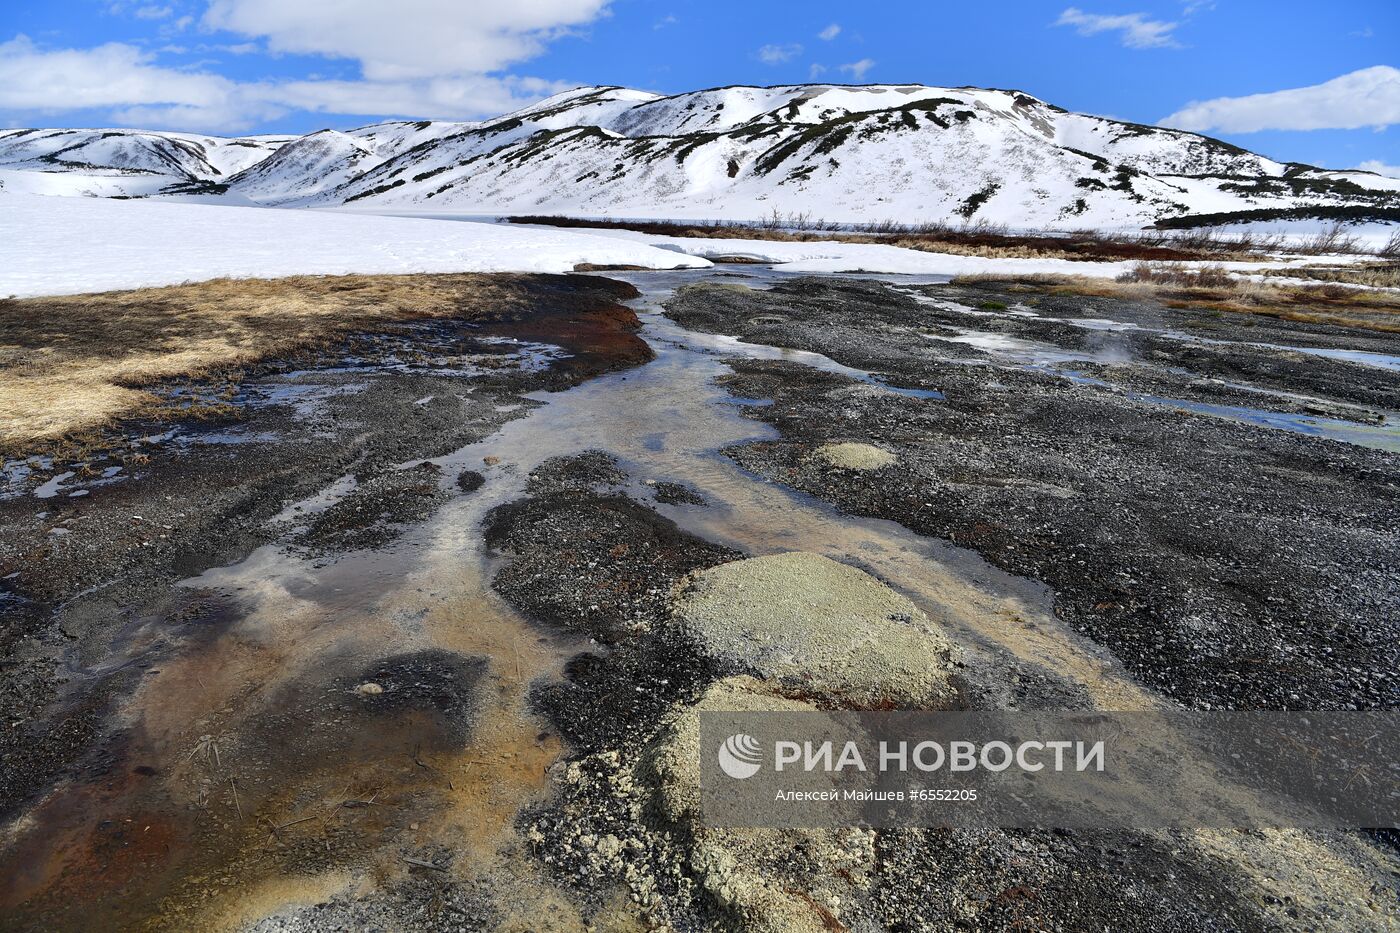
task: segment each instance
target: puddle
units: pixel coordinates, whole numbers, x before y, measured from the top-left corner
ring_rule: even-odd
[[[1133,357],[1124,346],[1105,340],[1096,348],[1066,349],[1050,343],[1015,337],[997,332],[990,332],[959,328],[955,336],[926,333],[921,335],[930,340],[963,344],[980,350],[998,359],[1034,366],[1075,362],[1095,362],[1110,365],[1130,362]]]
[[[1282,350],[1349,362],[1371,367],[1384,369],[1394,372],[1400,372],[1400,356],[1354,350],[1318,348],[1262,343],[1247,344],[1259,348]]]
[[[1381,425],[1305,414],[1285,413],[1243,406],[1230,406],[1159,396],[1123,389],[1104,380],[1082,372],[1048,365],[1031,367],[1078,384],[1106,390],[1131,400],[1256,426],[1326,439],[1393,453],[1400,453],[1400,424],[1391,418]],[[1240,384],[1224,383],[1238,389],[1280,395],[1289,395]],[[1292,398],[1306,399],[1305,395]]]
[[[922,336],[931,341],[963,344],[985,352],[991,359],[1047,372],[1078,384],[1111,390],[1133,400],[1267,428],[1327,439],[1389,452],[1400,452],[1400,425],[1388,415],[1385,423],[1377,424],[1304,414],[1281,413],[1252,407],[1211,404],[1123,390],[1102,379],[1065,367],[1078,361],[1111,365],[1134,361],[1126,345],[1112,339],[1111,333],[1134,330],[1199,344],[1248,347],[1301,353],[1400,371],[1400,357],[1362,351],[1321,349],[1272,344],[1223,341],[1167,330],[1158,330],[1106,319],[1076,319],[1044,316],[1019,307],[995,311],[976,309],[896,287],[895,291],[921,302],[977,317],[1026,316],[1062,323],[1105,334],[1095,347],[1069,350],[1054,344],[973,328],[958,328],[953,336],[925,332]],[[1315,403],[1321,400],[1286,392],[1238,383],[1220,383],[1236,389]],[[949,357],[944,362],[966,365],[982,362]],[[1166,368],[1179,374],[1189,374],[1182,370]]]
[[[291,406],[300,418],[308,419],[320,416],[326,412],[326,402],[339,397],[361,393],[369,388],[368,382],[344,382],[329,384],[320,384],[313,382],[300,382],[293,376],[289,374],[259,380],[245,387],[236,400],[240,403],[257,407],[277,405]]]
[[[837,374],[880,388],[893,394],[928,400],[944,400],[944,394],[937,390],[899,387],[890,383],[880,376],[839,363],[822,354],[813,352],[751,343],[734,336],[705,334],[681,329],[668,320],[664,322],[650,322],[651,333],[644,332],[642,336],[668,341],[681,350],[713,353],[723,357],[799,363],[825,372]]]
[[[72,471],[66,471],[56,475],[35,489],[33,494],[35,498],[48,499],[57,496],[62,489],[65,482],[77,474]]]
[[[496,348],[491,351],[462,349],[460,336],[445,335],[433,324],[409,325],[401,334],[381,335],[374,338],[374,356],[362,356],[352,353],[344,355],[336,366],[309,370],[296,370],[283,374],[281,378],[294,382],[304,377],[382,372],[465,377],[485,375],[508,368],[523,372],[537,372],[570,355],[555,345],[507,337],[485,336],[470,338],[481,348]]]
[[[0,463],[0,501],[24,495],[30,479],[36,470],[46,470],[52,465],[47,458],[32,458],[21,460],[6,460]]]
[[[353,475],[345,475],[311,497],[289,504],[269,521],[273,523],[294,522],[301,518],[321,513],[353,492],[359,484]]]
[[[1333,440],[1393,453],[1400,453],[1400,427],[1391,424],[1374,425],[1317,416],[1276,412],[1240,406],[1219,405],[1126,392],[1128,397],[1141,401],[1241,423]]]
[[[182,433],[173,438],[173,443],[181,447],[202,446],[216,446],[239,445],[255,443],[269,443],[279,439],[280,435],[275,432],[231,429],[223,430],[202,431],[195,433]]]

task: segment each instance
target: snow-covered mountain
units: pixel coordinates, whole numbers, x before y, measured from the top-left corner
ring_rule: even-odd
[[[13,187],[18,172],[69,172],[87,179],[120,177],[128,183],[118,192],[127,195],[192,194],[281,206],[351,206],[369,209],[747,219],[798,212],[835,221],[984,219],[1028,228],[1138,225],[1173,216],[1301,207],[1400,208],[1400,182],[1363,172],[1334,172],[1273,160],[1201,135],[1072,113],[1018,91],[912,86],[824,86],[728,87],[665,97],[618,87],[580,88],[511,114],[481,123],[388,122],[343,132],[321,131],[304,137],[231,139],[126,131],[0,131],[0,182]]]
[[[175,185],[201,184],[224,179],[264,160],[297,137],[267,136],[232,138],[122,129],[0,129],[0,181],[9,189],[48,194],[80,194],[102,196],[142,196],[161,192]]]

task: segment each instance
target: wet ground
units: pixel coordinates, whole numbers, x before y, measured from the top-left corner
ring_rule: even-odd
[[[1400,338],[1360,338],[1373,351],[1358,362],[1321,354],[1346,334],[1240,317],[1209,318],[1208,340],[1194,338],[1202,316],[1097,299],[1034,296],[988,288],[891,289],[876,283],[803,280],[760,291],[694,286],[667,303],[669,315],[690,327],[822,353],[844,364],[877,370],[895,384],[941,391],[940,405],[913,401],[906,392],[871,392],[860,382],[782,362],[742,361],[721,381],[736,395],[773,401],[748,415],[777,427],[780,439],[728,451],[745,468],[824,498],[851,513],[894,519],[914,530],[971,548],[1000,568],[1050,585],[1057,615],[1126,662],[1138,679],[1181,702],[1205,708],[1389,708],[1397,701],[1400,492],[1399,376],[1393,365]],[[898,464],[868,475],[833,469],[809,455],[819,444],[864,441],[894,452]],[[1347,411],[1355,420],[1316,417],[1317,411]]]
[[[668,624],[670,593],[686,574],[744,556],[810,550],[866,570],[911,599],[959,645],[958,702],[969,707],[1138,709],[1167,704],[1245,708],[1394,708],[1400,512],[1398,339],[1304,325],[932,282],[806,278],[745,266],[743,273],[627,273],[644,295],[596,277],[540,277],[537,311],[495,321],[408,327],[258,373],[237,388],[238,421],[145,426],[85,463],[9,463],[0,511],[5,651],[0,926],[18,929],[579,929],[764,927],[709,884],[689,829],[667,823],[650,802],[645,751],[669,717],[722,675]],[[842,903],[818,914],[828,929],[1152,929],[1378,928],[1395,920],[1396,854],[1370,837],[908,832],[871,833]],[[870,472],[834,467],[813,452],[849,440],[893,453],[893,464]],[[837,868],[817,847],[784,882],[805,891]]]

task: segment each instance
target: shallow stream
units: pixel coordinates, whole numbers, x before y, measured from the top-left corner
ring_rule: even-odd
[[[29,819],[44,830],[25,839],[23,890],[79,882],[101,864],[93,825],[125,819],[138,838],[161,841],[152,861],[185,876],[215,875],[228,881],[212,907],[215,921],[233,927],[281,904],[314,901],[360,883],[338,865],[342,857],[370,851],[387,874],[422,863],[485,879],[530,878],[520,891],[550,891],[516,834],[515,814],[546,791],[546,770],[568,750],[526,703],[530,683],[559,676],[567,658],[591,647],[586,640],[533,626],[491,592],[490,581],[499,559],[482,544],[481,524],[492,507],[523,497],[529,473],[546,459],[598,448],[616,456],[630,476],[629,493],[697,535],[757,555],[805,549],[862,567],[908,596],[983,666],[1018,667],[1070,682],[1102,709],[1149,709],[1161,701],[1135,683],[1108,654],[1058,622],[1043,587],[995,569],[969,550],[913,534],[895,523],[843,515],[827,504],[749,474],[719,452],[727,446],[777,437],[772,428],[743,415],[743,405],[715,383],[734,358],[783,359],[850,376],[878,388],[942,405],[938,393],[897,388],[817,354],[760,346],[685,330],[662,315],[660,305],[676,287],[715,276],[713,271],[623,274],[645,292],[635,304],[656,359],[641,367],[596,378],[566,392],[534,394],[539,405],[485,440],[436,460],[444,488],[464,469],[480,470],[487,482],[472,494],[458,496],[386,547],[316,558],[273,544],[237,564],[208,571],[181,585],[191,592],[214,594],[230,608],[216,633],[166,657],[120,714],[132,726],[127,768],[151,768],[162,780],[70,785],[51,796]],[[474,727],[464,747],[444,737],[442,724],[415,713],[381,712],[357,672],[438,650],[486,660],[475,681]],[[348,474],[278,517],[292,524],[331,505],[356,489]],[[262,852],[274,837],[306,846],[303,871],[271,870]],[[652,504],[650,483],[683,482],[703,495],[706,505]],[[546,893],[523,911],[543,910],[567,928],[571,907]],[[172,879],[162,911],[196,910]],[[111,923],[150,915],[156,904],[133,900]],[[763,286],[783,273],[750,267],[746,283]],[[163,638],[154,628],[132,636],[134,653]],[[1263,411],[1269,426],[1300,430]]]

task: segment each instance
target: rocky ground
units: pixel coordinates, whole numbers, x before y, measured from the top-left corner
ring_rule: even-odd
[[[201,872],[214,872],[245,842],[228,828],[192,826],[187,813],[161,820],[159,845],[129,837],[128,795],[137,794],[142,806],[169,807],[174,770],[216,759],[218,743],[205,735],[185,761],[160,761],[149,726],[128,709],[166,667],[212,650],[248,611],[241,600],[212,588],[175,585],[210,568],[231,565],[273,542],[314,561],[386,547],[470,484],[426,461],[485,438],[538,405],[523,392],[564,389],[607,371],[636,365],[652,357],[632,312],[616,302],[635,293],[630,286],[596,277],[539,276],[531,279],[532,306],[491,316],[411,325],[353,338],[322,353],[275,363],[247,375],[237,388],[234,418],[125,424],[76,462],[33,461],[0,507],[0,631],[4,662],[0,686],[0,811],[11,824],[1,888],[7,928],[88,928],[98,915],[117,925],[157,915],[157,900]],[[244,757],[264,764],[260,775],[247,774],[239,805],[256,811],[260,789],[272,796],[286,772],[311,772],[368,731],[410,729],[428,745],[460,747],[474,718],[469,700],[484,659],[441,652],[389,652],[370,664],[349,657],[314,673],[273,671],[260,690],[280,691],[253,730],[238,737]],[[115,818],[79,830],[58,855],[33,842],[36,837],[62,838],[72,827],[35,806],[69,806],[80,821],[88,809],[57,793],[69,782],[91,786]],[[364,848],[360,839],[335,852],[283,853],[286,866],[329,864]],[[205,670],[185,689],[216,694],[222,672]],[[171,398],[198,397],[224,387],[169,386]],[[392,695],[355,695],[356,684],[379,681]],[[35,498],[45,480],[63,476],[53,497]],[[241,686],[224,711],[245,707],[249,690]],[[269,831],[262,821],[247,833],[256,846]],[[318,504],[315,496],[335,482],[339,496]],[[190,848],[210,845],[209,833],[221,838],[207,857]],[[114,879],[91,888],[93,871]],[[189,697],[191,712],[206,706],[204,697]],[[214,791],[233,802],[227,785]]]
[[[1383,837],[1279,833],[879,830],[750,831],[707,827],[698,809],[698,714],[708,711],[987,707],[1014,693],[1023,707],[1088,703],[1068,673],[1031,675],[1019,693],[990,680],[1021,669],[969,644],[875,574],[815,553],[750,553],[699,533],[734,504],[654,465],[598,449],[539,452],[511,431],[541,402],[522,393],[568,387],[651,360],[621,283],[581,276],[535,278],[536,307],[495,320],[411,325],[248,375],[236,389],[240,420],[128,426],[82,463],[48,463],[0,505],[4,632],[0,929],[228,928],[268,932],[355,929],[1143,930],[1382,929],[1396,918],[1396,855]],[[1147,396],[1373,421],[1400,406],[1396,374],[1264,344],[1393,353],[1400,341],[1309,326],[1034,293],[1009,285],[907,287],[847,279],[795,279],[764,292],[732,277],[679,290],[665,311],[690,329],[821,353],[873,379],[788,362],[733,359],[722,384],[772,436],[723,451],[754,479],[798,490],[848,514],[890,519],[1052,589],[1055,614],[1120,660],[1145,695],[1200,708],[1394,708],[1400,480],[1396,454],[1188,413]],[[980,333],[1099,355],[1094,362],[1031,366],[964,341],[971,308]],[[71,471],[53,498],[35,499],[42,482]],[[1068,324],[1102,319],[1138,325],[1137,330]],[[1183,342],[1159,332],[1209,333],[1209,341]]]
[[[969,365],[945,358],[950,344],[917,336],[967,327],[967,316],[869,282],[800,280],[765,291],[701,285],[684,290],[666,306],[669,314],[688,327],[822,353],[841,363],[882,373],[892,384],[939,389],[947,401],[934,405],[809,368],[777,362],[738,362],[726,385],[736,396],[774,400],[746,412],[777,427],[782,439],[728,451],[748,470],[819,496],[852,513],[882,517],[974,549],[998,566],[1052,585],[1059,615],[1122,658],[1140,679],[1175,699],[1200,708],[1390,708],[1397,701],[1400,495],[1400,469],[1393,454],[1183,412],[1112,390],[1119,385],[1190,401],[1289,407],[1289,400],[1210,381],[1186,367],[1205,357],[1210,372],[1322,397],[1400,410],[1400,380],[1394,373],[1282,350],[1266,353],[1241,341],[1327,346],[1343,339],[1332,332],[1278,322],[1210,318],[1213,344],[1200,346],[1129,331],[1101,331],[1008,314],[978,325],[1075,348],[1077,341],[1115,339],[1124,355],[1121,364],[1073,364],[1074,371],[1101,378],[1108,386],[1084,385],[1046,369],[999,364],[972,346],[960,352]],[[970,306],[1030,304],[1045,317],[1141,320],[1189,331],[1200,315],[1096,299],[1034,296],[983,286],[968,290],[932,286],[923,292]],[[861,442],[883,450],[889,462],[856,470],[812,453],[842,442]],[[1373,340],[1393,353],[1400,341]]]

